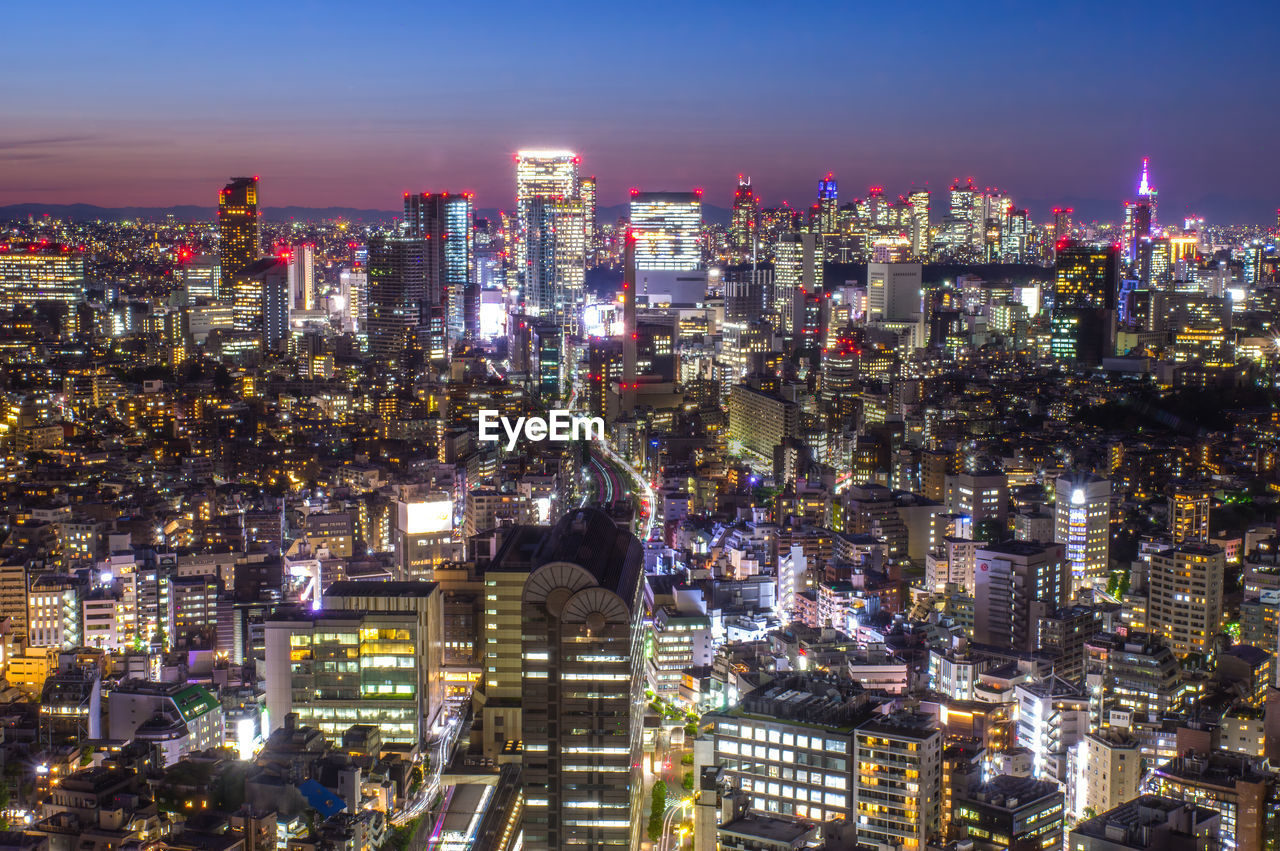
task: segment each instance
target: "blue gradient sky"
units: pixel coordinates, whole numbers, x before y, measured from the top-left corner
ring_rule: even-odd
[[[751,174],[766,203],[808,204],[821,174],[833,169],[846,199],[879,182],[896,195],[914,182],[941,192],[954,176],[1004,188],[1039,218],[1060,201],[1103,213],[1133,192],[1140,157],[1150,155],[1165,220],[1195,210],[1219,221],[1269,221],[1280,201],[1277,23],[1274,7],[1260,2],[1071,3],[993,2],[753,2],[299,3],[9,3],[0,23],[12,35],[0,55],[0,203],[213,204],[217,189],[231,174],[261,174],[265,204],[392,208],[404,189],[474,190],[480,208],[511,205],[514,149],[561,145],[581,151],[586,171],[598,175],[601,204],[622,202],[630,185],[661,190],[703,185],[709,202],[726,206],[738,172]]]

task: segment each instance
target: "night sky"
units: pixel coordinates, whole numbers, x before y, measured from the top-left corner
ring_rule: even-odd
[[[230,175],[260,174],[265,204],[393,208],[404,190],[473,190],[479,207],[510,207],[514,190],[513,152],[520,147],[566,146],[583,153],[585,172],[598,175],[601,205],[621,203],[631,186],[657,190],[703,186],[709,202],[727,207],[738,172],[750,173],[765,203],[809,204],[819,176],[833,169],[845,201],[877,182],[893,195],[926,184],[942,197],[951,178],[973,176],[980,186],[1000,186],[1041,220],[1056,202],[1102,217],[1134,192],[1141,156],[1149,155],[1165,221],[1192,210],[1219,222],[1270,222],[1280,201],[1278,16],[1272,4],[1233,2],[1098,3],[982,2],[525,2],[106,3],[6,4],[0,25],[8,34],[0,58],[0,201],[111,205],[215,204],[217,190]]]

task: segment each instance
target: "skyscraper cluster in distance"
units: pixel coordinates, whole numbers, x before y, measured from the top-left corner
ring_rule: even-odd
[[[962,177],[940,192],[913,185],[841,195],[839,175],[818,170],[812,203],[766,205],[750,175],[726,173],[722,187],[599,185],[580,153],[529,148],[504,165],[513,192],[487,199],[450,184],[408,186],[384,220],[282,218],[273,208],[271,175],[230,178],[208,219],[89,221],[36,215],[0,224],[0,494],[0,712],[3,718],[0,848],[698,851],[1266,850],[1280,840],[1280,223],[1258,226],[1160,214],[1155,180],[1178,181],[1143,158],[1132,193],[1108,222],[1020,206],[1013,193]],[[562,439],[551,425],[565,414],[601,425]],[[479,424],[494,421],[508,437],[486,440]]]

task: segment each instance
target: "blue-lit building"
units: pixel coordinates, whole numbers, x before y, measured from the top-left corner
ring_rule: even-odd
[[[426,299],[428,305],[442,307],[449,339],[456,340],[474,335],[478,329],[478,290],[475,279],[474,220],[473,197],[471,193],[444,193],[406,194],[404,198],[406,234],[409,238],[425,240],[427,288]]]

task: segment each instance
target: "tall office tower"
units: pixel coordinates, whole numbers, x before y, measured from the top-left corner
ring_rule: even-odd
[[[217,216],[219,240],[220,273],[219,290],[222,294],[232,292],[236,272],[261,258],[260,213],[258,207],[258,176],[234,178],[219,193]]]
[[[819,181],[818,191],[819,223],[820,232],[824,234],[834,234],[839,232],[838,215],[838,189],[837,182],[832,173],[828,172],[825,178]]]
[[[725,269],[723,275],[723,292],[726,321],[752,322],[760,318],[766,310],[766,301],[773,285],[773,269],[739,265],[739,267]]]
[[[1037,628],[1040,617],[1067,603],[1070,585],[1063,548],[1060,544],[1009,541],[977,547],[975,553],[975,605],[973,641],[1023,652],[1035,651],[1038,639]]]
[[[630,208],[630,229],[635,238],[636,296],[648,305],[694,306],[705,303],[707,292],[707,278],[701,260],[702,194],[700,190],[692,192],[643,192],[632,190]]]
[[[29,307],[41,302],[61,302],[70,307],[84,300],[86,277],[85,257],[83,252],[64,245],[18,244],[0,244],[0,309],[9,311],[21,306]]]
[[[285,258],[288,262],[289,290],[292,309],[303,310],[315,310],[317,306],[317,296],[315,286],[314,255],[314,246],[306,242],[289,247]]]
[[[642,785],[641,760],[643,622],[642,603],[643,552],[638,541],[599,510],[581,509],[568,513],[555,527],[520,527],[505,539],[493,562],[500,564],[528,563],[529,571],[522,598],[523,665],[521,738],[524,744],[525,848],[535,851],[569,848],[599,849],[638,847]]]
[[[1149,200],[1141,196],[1137,202],[1125,202],[1125,214],[1124,247],[1127,261],[1131,264],[1136,264],[1140,257],[1140,252],[1143,246],[1152,236],[1152,210]]]
[[[1067,207],[1056,207],[1052,209],[1054,237],[1055,243],[1060,243],[1064,240],[1072,240],[1073,222],[1073,208]]]
[[[506,551],[484,569],[484,614],[482,622],[482,679],[476,689],[484,695],[479,707],[479,718],[483,753],[488,758],[496,758],[509,743],[515,744],[522,735],[523,660],[522,631],[522,609],[524,588],[532,566],[522,554]]]
[[[428,263],[427,241],[398,235],[377,235],[369,241],[367,326],[370,354],[384,362],[399,361],[405,353],[409,337],[425,324],[427,311]]]
[[[584,301],[586,255],[583,201],[573,197],[535,196],[524,207],[527,224],[527,263],[525,267],[525,311],[531,316],[551,320],[561,328],[565,338],[580,336],[581,312]]]
[[[1151,555],[1149,571],[1147,625],[1150,632],[1164,639],[1176,655],[1184,657],[1190,654],[1209,654],[1222,624],[1222,605],[1225,552],[1217,546],[1200,543],[1185,543]]]
[[[877,227],[883,227],[888,226],[890,208],[882,186],[871,186],[868,191],[867,205],[868,217],[870,224]]]
[[[532,223],[530,215],[531,206],[535,198],[570,199],[579,197],[580,183],[579,167],[582,159],[576,153],[565,150],[524,150],[516,154],[516,193],[517,215],[514,251],[516,267],[522,274],[526,271],[528,262],[527,252],[530,227]]]
[[[1031,225],[1029,221],[1027,211],[1010,208],[1007,213],[1006,226],[1001,236],[1001,259],[1007,262],[1023,262],[1026,258],[1031,231]]]
[[[1147,211],[1146,216],[1147,234],[1153,233],[1158,229],[1157,206],[1158,190],[1150,184],[1149,173],[1149,158],[1143,157],[1142,166],[1137,193],[1139,200],[1138,204],[1145,204]]]
[[[983,209],[982,229],[983,245],[983,256],[989,263],[1002,259],[1004,234],[1009,229],[1009,215],[1012,208],[1012,202],[1006,194],[997,189],[988,189],[982,197]]]
[[[341,301],[331,301],[333,312],[342,314],[342,329],[358,333],[366,332],[368,301],[368,276],[366,267],[356,269],[343,269],[339,274],[339,293]]]
[[[749,261],[756,250],[756,241],[759,234],[760,218],[760,201],[752,189],[750,177],[739,175],[737,188],[735,192],[731,211],[730,234],[730,245],[734,252],[735,258],[740,262]]]
[[[405,212],[404,217],[408,237],[426,241],[427,282],[426,299],[428,304],[442,308],[450,340],[457,341],[476,334],[478,329],[479,299],[475,276],[474,223],[473,193],[434,193],[406,194],[404,198]]]
[[[1136,252],[1137,244],[1135,225],[1136,204],[1128,200],[1124,200],[1123,205],[1122,243],[1125,261],[1131,265],[1135,263],[1137,256]]]
[[[896,320],[911,320],[922,313],[922,266],[918,263],[868,263],[867,268],[867,307],[866,316],[869,321]]]
[[[858,842],[872,848],[901,848],[924,849],[937,841],[942,821],[942,736],[932,716],[903,711],[888,715],[880,715],[856,727],[853,761],[857,771],[854,785],[855,819]]]
[[[931,248],[930,217],[930,193],[928,189],[913,189],[907,199],[910,205],[911,245],[913,259],[923,261],[928,259]]]
[[[378,728],[385,746],[408,755],[422,752],[427,730],[443,704],[443,618],[440,586],[429,582],[385,582],[373,583],[342,581],[331,585],[323,611],[288,608],[276,611],[264,624],[266,703],[272,730],[284,725],[286,715],[295,712],[300,723],[317,728],[330,741],[336,743],[353,724],[371,724]]]
[[[219,299],[218,289],[220,276],[219,262],[217,255],[196,255],[189,249],[184,248],[179,251],[178,264],[175,271],[187,295],[188,303],[196,299]]]
[[[822,235],[814,233],[784,233],[775,247],[773,309],[779,318],[779,327],[782,334],[791,337],[802,336],[805,330],[805,302],[808,295],[820,295],[823,287]]]
[[[582,200],[584,209],[584,225],[587,262],[588,267],[594,267],[596,263],[596,255],[599,248],[599,234],[596,220],[597,214],[597,180],[595,175],[581,178],[579,189],[579,196]]]
[[[1171,486],[1167,502],[1168,528],[1174,543],[1179,544],[1189,542],[1207,542],[1209,538],[1209,517],[1214,487],[1212,483],[1176,482]]]
[[[1051,349],[1055,359],[1071,362],[1095,365],[1114,354],[1116,335],[1116,311],[1120,277],[1119,251],[1115,245],[1096,246],[1066,241],[1059,241],[1055,263],[1054,301],[1051,319]]]
[[[628,229],[624,237],[624,277],[621,296],[622,304],[622,379],[619,385],[620,411],[624,416],[635,410],[637,391],[637,345],[638,341],[636,285],[637,275],[635,255],[636,247],[636,236]]]
[[[282,257],[264,257],[239,270],[232,289],[234,323],[236,330],[252,332],[260,336],[264,348],[269,351],[281,351],[289,334],[289,315],[292,307],[289,260]]]
[[[858,402],[858,370],[862,341],[860,330],[847,325],[839,331],[834,345],[824,352],[821,369],[822,385],[821,389],[822,399],[827,408],[833,428],[843,423],[852,423],[856,417]]]
[[[630,205],[630,226],[636,240],[636,267],[638,271],[662,270],[677,271],[688,271],[702,268],[700,248],[702,220],[702,194],[700,190],[691,192],[643,192],[632,189]]]
[[[1110,512],[1111,484],[1109,480],[1090,474],[1074,474],[1059,477],[1055,483],[1055,541],[1064,546],[1070,575],[1073,596],[1079,595],[1083,590],[1104,587],[1106,583],[1109,568]]]
[[[957,179],[950,187],[950,218],[954,230],[953,241],[958,243],[951,248],[966,246],[973,249],[979,244],[981,232],[978,216],[978,193],[971,177],[963,187]]]

